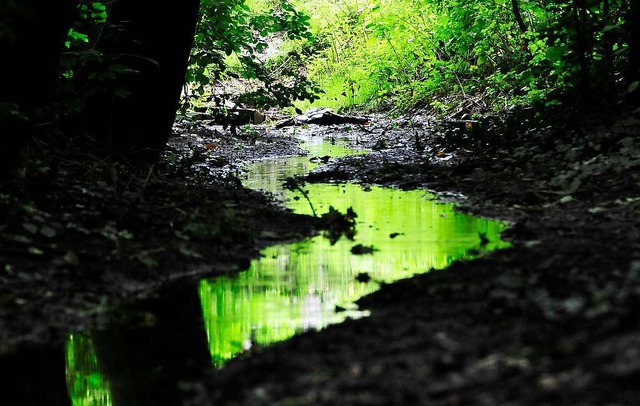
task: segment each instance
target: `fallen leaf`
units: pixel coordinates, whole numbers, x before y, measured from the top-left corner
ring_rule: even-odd
[[[560,203],[564,203],[562,204],[568,203],[574,200],[572,196],[570,195],[566,195],[560,199]]]

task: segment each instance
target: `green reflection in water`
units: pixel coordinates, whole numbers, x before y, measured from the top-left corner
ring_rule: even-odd
[[[310,152],[307,156],[299,157],[288,157],[264,160],[255,162],[247,171],[246,178],[243,182],[244,186],[250,188],[264,190],[272,193],[283,198],[284,194],[283,183],[287,178],[307,173],[319,165],[319,162],[311,162],[311,158],[329,156],[335,158],[351,155],[357,155],[366,152],[365,150],[356,150],[346,147],[343,142],[338,140],[332,143],[318,137],[306,137],[300,147]]]
[[[342,211],[352,206],[358,216],[357,234],[354,241],[342,239],[332,246],[324,237],[317,237],[296,243],[271,247],[264,250],[262,259],[253,261],[249,269],[232,278],[227,277],[201,281],[200,293],[213,362],[218,366],[254,344],[263,345],[287,339],[300,331],[321,328],[349,317],[362,316],[351,304],[357,299],[376,290],[381,282],[390,282],[432,269],[445,267],[455,260],[471,256],[470,250],[491,250],[508,246],[498,236],[507,224],[454,212],[452,205],[433,202],[433,196],[422,191],[405,191],[375,187],[367,192],[357,185],[311,184],[307,188],[316,208],[320,213],[327,212],[329,205]],[[310,214],[309,204],[301,199],[295,200],[295,193],[282,191],[286,197],[287,205],[299,213]],[[351,248],[356,244],[375,247],[376,251],[371,255],[352,255]],[[374,282],[362,283],[355,280],[359,273],[368,273]],[[490,241],[485,247],[481,246],[480,234],[484,234]],[[335,312],[337,305],[351,311]]]
[[[92,339],[89,335],[81,334],[73,334],[67,339],[66,348],[66,378],[69,395],[73,406],[109,406],[113,404],[109,382],[105,378],[101,370]]]

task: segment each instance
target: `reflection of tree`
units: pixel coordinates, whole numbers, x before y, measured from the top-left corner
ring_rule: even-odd
[[[89,335],[83,334],[75,334],[68,337],[66,348],[66,359],[67,383],[72,406],[89,405],[93,405],[108,406],[112,405],[111,392],[109,383],[104,377],[95,353],[93,341]]]
[[[203,369],[209,366],[206,337],[202,329],[201,307],[195,286],[181,287],[162,292],[158,299],[151,299],[139,305],[146,310],[129,316],[137,320],[127,320],[126,326],[113,326],[106,331],[72,336],[67,343],[67,371],[69,394],[74,405],[178,404],[181,395],[175,383],[197,375]]]
[[[336,157],[356,154],[359,152],[347,148],[338,144],[334,145],[324,142],[321,143],[313,144],[306,143],[302,145],[310,152],[307,156],[300,157],[288,158],[286,165],[283,165],[282,160],[273,159],[258,161],[251,165],[248,171],[248,180],[245,181],[245,186],[268,191],[278,196],[283,196],[284,192],[283,183],[287,178],[292,178],[308,172],[318,165],[309,161],[313,157],[330,155]]]
[[[64,373],[65,356],[58,348],[50,348],[27,345],[4,354],[0,359],[0,368],[3,372],[2,383],[2,399],[0,403],[4,406],[24,406],[63,405],[68,404],[67,388]]]

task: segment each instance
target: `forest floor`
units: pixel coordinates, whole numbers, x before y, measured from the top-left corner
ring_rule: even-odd
[[[298,336],[289,341],[248,353],[215,372],[199,400],[205,404],[292,405],[416,405],[631,405],[640,402],[640,236],[640,140],[640,110],[607,120],[581,119],[559,127],[520,129],[521,133],[489,123],[431,123],[418,115],[388,125],[372,126],[367,145],[375,150],[372,154],[341,159],[308,176],[309,181],[352,181],[463,194],[459,209],[513,222],[504,238],[514,243],[511,249],[494,252],[479,260],[458,262],[448,268],[387,285],[358,302],[362,308],[371,310],[371,316]]]
[[[184,401],[193,404],[303,405],[307,404],[346,405],[428,404],[441,405],[556,405],[628,405],[640,402],[640,293],[640,112],[636,111],[605,119],[578,119],[561,127],[505,126],[493,121],[437,123],[418,113],[398,120],[372,116],[368,126],[330,126],[317,129],[332,137],[347,132],[353,142],[373,150],[369,155],[333,160],[308,177],[309,181],[350,181],[408,188],[425,188],[453,196],[462,210],[513,222],[505,237],[514,247],[382,287],[359,302],[372,316],[300,335],[286,342],[252,350],[194,382]],[[0,195],[0,353],[9,356],[23,346],[44,347],[63,342],[68,333],[106,324],[107,312],[126,299],[143,298],[160,287],[184,279],[241,271],[262,246],[309,236],[323,227],[317,220],[289,213],[259,193],[242,188],[234,173],[240,170],[239,163],[253,158],[301,153],[290,137],[260,129],[237,138],[182,124],[161,163],[144,170],[38,144],[20,180],[4,186]]]

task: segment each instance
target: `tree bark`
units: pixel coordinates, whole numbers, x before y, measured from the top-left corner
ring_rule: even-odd
[[[629,12],[627,20],[627,25],[629,28],[629,54],[627,74],[627,81],[629,84],[640,81],[640,2],[637,0],[631,0]],[[629,95],[630,102],[636,105],[640,105],[640,88],[638,88]]]
[[[113,35],[103,35],[97,48],[107,54],[118,56],[118,62],[139,72],[134,75],[124,75],[117,79],[109,91],[88,102],[87,109],[94,129],[117,153],[132,154],[135,159],[153,160],[164,147],[170,135],[186,73],[188,59],[192,44],[199,8],[200,0],[187,0],[179,3],[150,0],[119,0],[113,4],[109,17],[109,23],[120,27],[121,33],[116,40]],[[131,94],[124,98],[116,96],[115,92],[117,88],[126,90]]]
[[[518,0],[512,0],[512,11],[513,13],[519,28],[522,33],[526,33],[528,29],[522,17],[519,5]]]
[[[576,85],[578,86],[579,102],[580,108],[588,108],[592,107],[593,99],[593,92],[591,80],[590,67],[592,48],[592,34],[589,30],[588,24],[589,20],[587,12],[587,5],[585,0],[573,0],[574,13],[575,35],[573,42],[574,51],[578,59],[579,68]]]
[[[3,61],[0,66],[0,178],[7,178],[18,162],[20,153],[33,134],[34,127],[49,120],[47,113],[52,104],[59,75],[60,56],[68,30],[71,26],[77,1],[73,0],[42,1],[38,0],[22,0],[0,5],[3,30],[0,34],[0,53]]]
[[[611,88],[612,80],[613,52],[613,41],[611,32],[607,32],[603,34],[602,42],[603,54],[603,77],[606,78],[606,84],[607,88]],[[609,0],[602,0],[602,12],[603,26],[605,27],[612,24],[610,5]]]

